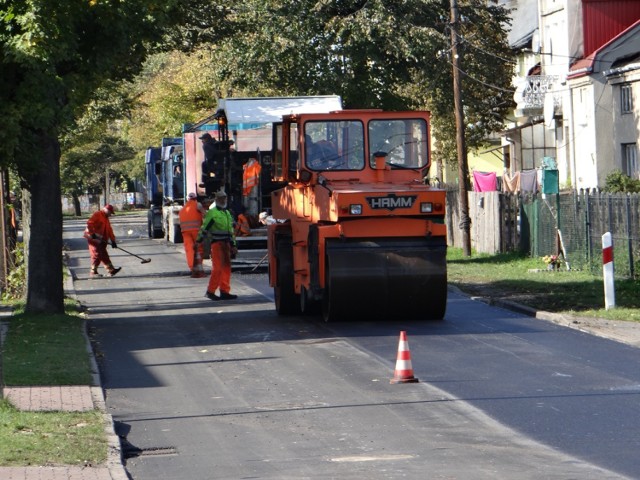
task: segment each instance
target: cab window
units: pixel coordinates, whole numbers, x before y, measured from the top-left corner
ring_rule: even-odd
[[[362,170],[365,164],[364,155],[364,129],[361,121],[312,121],[304,123],[304,155],[306,167],[312,170],[320,171],[333,170]]]
[[[370,161],[373,167],[374,163],[373,157],[376,152],[384,152],[387,165],[398,168],[424,168],[428,163],[427,125],[425,119],[397,119],[395,120],[373,120],[368,124]]]

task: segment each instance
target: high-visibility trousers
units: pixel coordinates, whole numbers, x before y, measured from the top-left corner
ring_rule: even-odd
[[[230,293],[231,265],[231,244],[227,241],[211,242],[211,254],[212,268],[207,291],[214,294],[219,287],[221,293]]]
[[[109,271],[113,268],[110,257],[107,251],[107,242],[97,242],[93,239],[88,239],[88,246],[90,254],[91,262],[92,269],[97,269],[102,262]]]
[[[198,234],[198,230],[189,230],[185,231],[182,231],[182,234],[187,264],[189,268],[193,273],[195,267],[196,267],[194,259],[196,258],[196,249],[198,249],[200,254],[200,262],[203,256],[203,247],[201,243],[200,244],[196,243],[196,239]]]

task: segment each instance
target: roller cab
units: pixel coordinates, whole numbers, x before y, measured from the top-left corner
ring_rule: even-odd
[[[326,114],[287,115],[275,129],[274,169],[287,184],[271,194],[272,213],[277,222],[268,228],[269,279],[275,295],[276,310],[281,314],[321,312],[326,321],[360,318],[409,318],[442,319],[445,315],[447,292],[446,255],[445,192],[425,184],[429,166],[429,112],[386,112],[375,110],[343,110]]]

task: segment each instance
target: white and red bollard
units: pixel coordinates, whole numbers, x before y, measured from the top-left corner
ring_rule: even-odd
[[[608,310],[615,307],[614,269],[612,237],[609,231],[602,236],[602,247],[603,269],[604,290],[605,298],[605,309]]]

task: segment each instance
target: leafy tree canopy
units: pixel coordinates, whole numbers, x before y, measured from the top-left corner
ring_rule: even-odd
[[[0,0],[0,116],[3,120],[3,127],[0,131],[0,163],[16,168],[26,192],[24,215],[27,273],[27,311],[55,313],[63,311],[62,266],[62,224],[60,200],[61,193],[59,164],[61,139],[75,124],[85,106],[99,88],[108,82],[130,78],[136,73],[151,50],[166,43],[167,35],[175,24],[183,23],[193,5],[177,0],[131,0],[116,2],[109,0]]]
[[[428,109],[433,111],[438,160],[456,163],[455,131],[451,58],[450,2],[442,0],[347,0],[320,2],[313,0],[245,0],[226,12],[226,28],[234,31],[200,50],[199,78],[206,79],[210,89],[203,98],[237,96],[340,94],[347,108]],[[482,0],[462,0],[460,4],[461,23],[459,52],[462,56],[463,99],[467,126],[467,143],[471,148],[482,146],[489,134],[501,130],[504,118],[513,108],[511,83],[514,61],[507,42],[509,12],[501,6]]]
[[[139,77],[125,88],[134,104],[123,128],[123,135],[138,154],[126,167],[129,172],[142,172],[144,150],[167,136],[180,136],[182,124],[195,122],[211,114],[219,97],[247,96],[340,94],[347,108],[428,109],[433,112],[433,125],[436,138],[434,158],[444,162],[457,163],[453,103],[449,1],[427,0],[383,1],[248,0],[227,6],[211,6],[202,10],[190,23],[171,32],[172,45],[179,48],[149,57]],[[513,55],[507,44],[508,10],[482,0],[463,0],[460,4],[461,17],[459,50],[463,58],[463,94],[467,127],[467,144],[472,148],[482,146],[489,134],[502,129],[502,120],[513,108],[511,84]],[[212,22],[207,28],[202,18]]]

